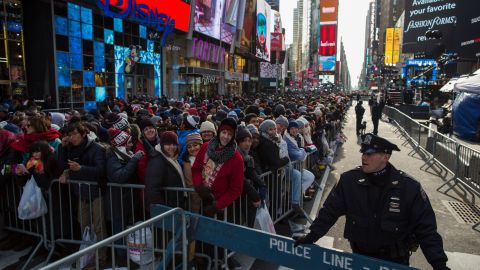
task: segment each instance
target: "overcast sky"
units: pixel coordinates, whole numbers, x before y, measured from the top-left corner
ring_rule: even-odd
[[[353,86],[357,85],[362,66],[364,53],[365,20],[368,9],[368,4],[372,0],[339,0],[339,11],[338,34],[338,47],[340,43],[340,38],[342,38],[345,47],[352,83]],[[297,0],[280,0],[280,11],[282,18],[283,27],[286,29],[286,44],[292,44],[293,10],[296,6]]]

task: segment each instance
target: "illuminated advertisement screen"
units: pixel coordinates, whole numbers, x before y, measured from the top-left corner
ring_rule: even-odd
[[[459,16],[459,20],[457,23],[457,28],[462,30],[456,32],[457,36],[457,52],[460,57],[474,59],[480,56],[480,2],[477,0],[463,0],[458,2],[459,15],[460,13],[463,16]]]
[[[237,24],[237,15],[240,2],[240,0],[225,0],[224,16],[223,17],[222,22],[221,37],[223,42],[230,44],[232,43]]]
[[[179,0],[130,0],[126,1],[110,0],[97,0],[99,5],[109,16],[125,18],[127,16],[133,17],[133,19],[143,20],[148,23],[155,25],[160,21],[168,25],[174,21],[174,28],[184,32],[188,32],[190,20],[190,5],[189,1]],[[165,19],[162,15],[168,15]]]
[[[320,28],[320,43],[318,53],[323,56],[329,56],[336,55],[336,31],[337,27],[336,23],[331,25],[321,25]]]
[[[271,20],[270,22],[271,10],[270,5],[267,4],[265,0],[257,0],[257,14],[256,19],[257,17],[256,26],[256,57],[270,62],[270,28]]]
[[[272,10],[271,15],[271,30],[270,28],[271,36],[271,50],[274,51],[278,51],[282,50],[284,46],[283,41],[282,26],[282,22],[280,13],[278,11]]]
[[[250,48],[251,44],[251,42],[253,39],[253,31],[255,26],[256,16],[256,0],[245,0],[246,2],[245,6],[244,21],[243,28],[241,32],[240,45],[243,47]]]
[[[462,16],[459,9],[460,2],[470,2],[478,7],[478,0],[468,0],[456,1],[454,0],[432,1],[405,0],[405,13],[403,39],[403,44],[402,49],[404,53],[411,53],[428,51],[434,49],[436,43],[442,42],[446,49],[450,49],[455,47],[454,34],[454,30],[458,28],[457,22]],[[429,30],[439,30],[443,33],[441,40],[427,40],[425,33]],[[463,28],[458,30],[464,31]]]
[[[320,23],[323,24],[336,24],[338,19],[338,0],[323,0],[321,1],[320,2]]]
[[[197,0],[196,3],[195,14],[194,18],[195,26],[195,31],[220,40],[220,34],[222,26],[222,19],[224,12],[224,0]]]
[[[335,71],[335,65],[336,57],[334,56],[320,56],[319,59],[319,71]]]

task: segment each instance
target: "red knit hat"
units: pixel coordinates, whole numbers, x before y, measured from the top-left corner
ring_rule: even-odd
[[[129,141],[131,140],[131,136],[127,133],[120,130],[116,128],[112,128],[108,129],[108,131],[109,136],[111,145],[116,147],[121,146],[126,146]]]
[[[171,131],[166,131],[162,133],[160,137],[160,143],[162,146],[165,145],[172,145],[170,144],[178,145],[178,138],[175,132]]]

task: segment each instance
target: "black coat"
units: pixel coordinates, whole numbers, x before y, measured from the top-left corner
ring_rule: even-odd
[[[137,201],[132,199],[132,195],[134,196],[138,194],[138,189],[122,188],[113,186],[109,186],[106,191],[105,200],[105,208],[107,216],[109,220],[122,220],[122,211],[123,213],[123,219],[126,224],[131,216],[132,204]],[[108,183],[125,184],[138,184],[136,173],[137,164],[139,159],[134,157],[129,159],[120,159],[115,153],[113,148],[107,152],[107,179]]]
[[[329,195],[317,217],[310,227],[311,231],[318,237],[325,235],[341,215],[346,215],[346,222],[344,232],[344,237],[357,246],[364,250],[378,250],[386,247],[399,252],[408,252],[410,240],[414,237],[419,243],[426,258],[433,267],[445,265],[447,258],[444,252],[441,236],[437,232],[435,215],[427,196],[418,182],[407,175],[391,166],[391,170],[379,201],[374,205],[378,207],[370,207],[369,195],[374,187],[369,181],[365,173],[359,168],[343,173],[339,181]]]
[[[356,118],[358,119],[362,119],[365,112],[365,110],[361,104],[357,104],[355,107]]]
[[[288,157],[280,158],[280,151],[279,146],[272,141],[260,135],[260,141],[258,146],[257,151],[262,168],[262,172],[275,171],[280,168],[290,163]]]
[[[151,154],[146,170],[145,179],[145,196],[146,206],[149,210],[150,204],[163,204],[172,207],[184,207],[185,199],[182,192],[168,191],[169,192],[163,190],[164,187],[178,187],[183,188],[182,177],[183,172],[175,168],[165,157],[165,156],[156,149]]]
[[[105,148],[92,140],[87,138],[87,142],[77,160],[77,162],[81,165],[81,169],[77,172],[71,171],[69,173],[69,179],[72,180],[93,182],[97,183],[97,186],[80,185],[82,186],[79,190],[79,185],[73,183],[73,188],[76,195],[81,197],[82,201],[90,201],[100,196],[100,188],[105,188],[106,184],[106,161]],[[64,170],[69,169],[68,160],[72,158],[72,149],[68,146],[60,146],[58,152],[58,167],[57,176],[61,175]]]

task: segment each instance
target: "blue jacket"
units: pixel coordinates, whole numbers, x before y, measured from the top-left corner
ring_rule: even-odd
[[[284,136],[284,139],[287,143],[288,149],[288,153],[291,161],[303,160],[305,159],[307,155],[306,151],[302,148],[299,148],[297,143],[295,139],[291,137],[287,132]]]

